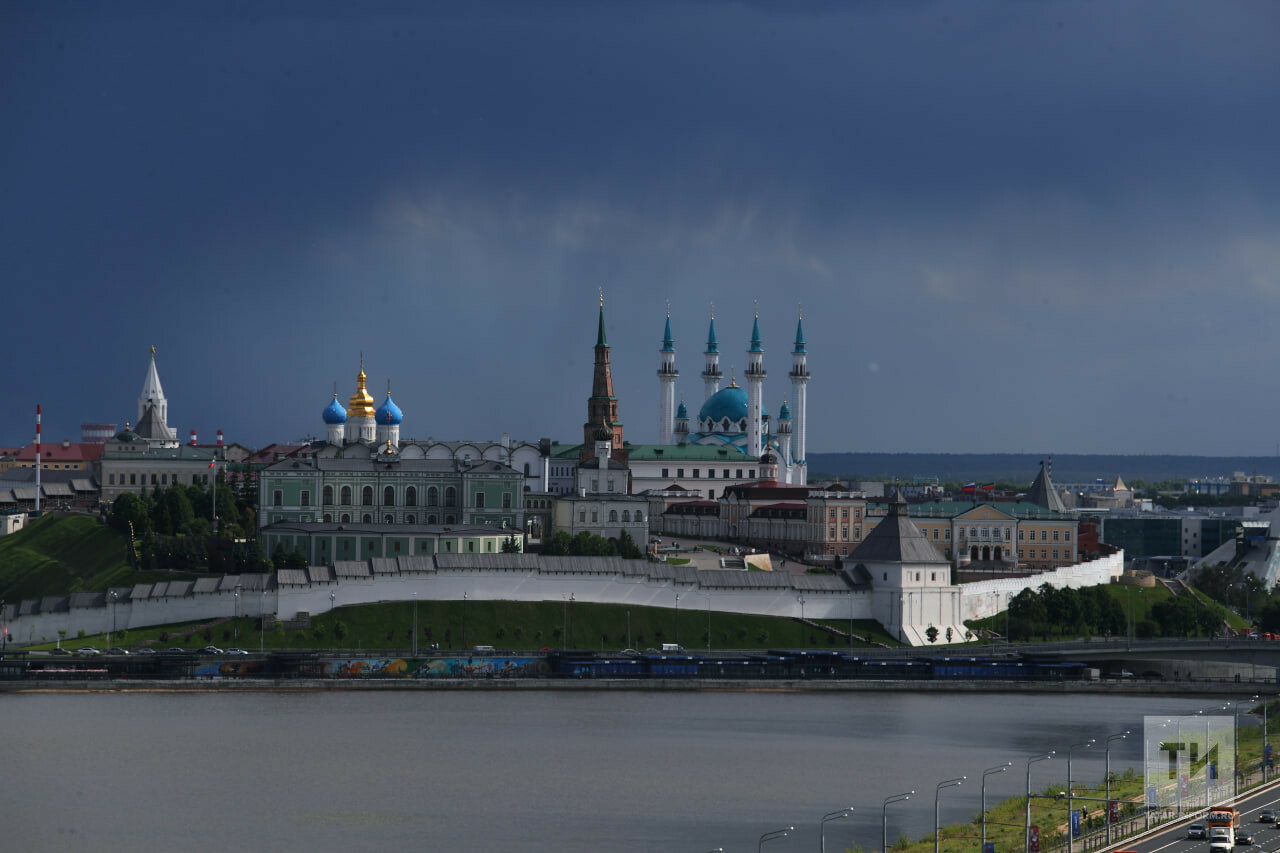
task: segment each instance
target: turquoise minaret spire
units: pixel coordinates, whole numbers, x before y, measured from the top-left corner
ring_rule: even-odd
[[[704,381],[704,402],[719,390],[722,375],[719,366],[719,355],[714,318],[714,305],[712,304],[707,344],[705,352],[705,369],[701,375]]]

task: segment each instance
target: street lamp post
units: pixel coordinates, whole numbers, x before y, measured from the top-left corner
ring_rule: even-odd
[[[418,594],[415,590],[413,593],[413,614],[412,637],[412,653],[415,658],[418,653],[418,637],[419,633],[418,624]]]
[[[847,818],[853,810],[853,807],[848,807],[828,814],[823,816],[820,822],[820,853],[825,853],[825,824],[830,821]]]
[[[233,640],[238,640],[238,621],[240,617],[240,607],[241,585],[237,584],[233,590],[234,600],[235,619],[233,621]]]
[[[466,605],[469,597],[468,591],[464,591],[463,596],[462,621],[462,647],[465,651],[467,647],[466,631],[467,625],[467,609]]]
[[[1089,748],[1097,742],[1092,738],[1084,742],[1072,745],[1068,750],[1067,781],[1068,819],[1067,836],[1067,853],[1071,853],[1073,844],[1074,830],[1073,820],[1074,816],[1073,801],[1072,762],[1074,748]]]
[[[758,843],[758,853],[762,851],[763,844],[769,841],[789,835],[790,832],[794,830],[794,826],[785,827],[787,828],[765,833],[760,836]]]
[[[711,649],[711,598],[709,594],[703,593],[697,593],[706,599],[707,609],[707,652],[710,653]]]
[[[1111,796],[1111,783],[1110,760],[1111,742],[1126,738],[1131,732],[1128,730],[1106,737],[1105,758],[1105,770],[1106,812],[1106,843],[1110,846],[1112,831],[1111,809],[1112,805]]]
[[[1238,798],[1239,794],[1239,783],[1241,774],[1239,756],[1239,711],[1243,704],[1242,702],[1236,702],[1234,712],[1233,735],[1234,742],[1233,747],[1234,755],[1233,766],[1233,799]],[[1257,701],[1258,695],[1251,696],[1249,701]]]
[[[897,802],[908,800],[916,791],[911,791],[891,796],[885,799],[882,810],[882,849],[881,853],[888,853],[887,834],[887,805]]]
[[[265,595],[266,591],[264,587],[260,592],[260,652],[264,651],[265,639]]]
[[[116,603],[118,596],[118,591],[112,590],[110,594],[112,609],[112,633],[116,632]],[[111,647],[110,634],[108,634],[106,646]],[[0,619],[2,619],[3,603],[0,601]]]
[[[986,796],[986,780],[987,776],[1005,772],[1012,766],[1012,762],[1006,762],[1005,764],[985,770],[982,772],[981,789],[982,793],[981,834],[982,849],[985,851],[986,839],[987,815]]]
[[[940,806],[939,804],[940,792],[943,788],[961,785],[968,777],[963,776],[941,782],[936,786],[935,795],[935,822],[934,845],[934,853],[939,853],[940,845]]]
[[[804,610],[805,600],[803,595],[798,595],[797,600],[800,606],[800,613],[801,629],[802,633],[801,642],[802,647],[807,646],[807,632],[805,626]]]
[[[631,614],[629,608],[626,612],[627,622],[627,648],[629,649],[633,648],[631,632]]]
[[[680,594],[676,592],[675,597],[675,642],[678,647],[679,644],[679,615],[678,610],[679,606]]]
[[[1051,759],[1056,751],[1051,751],[1043,755],[1030,757],[1027,762],[1026,783],[1026,802],[1024,836],[1024,841],[1025,853],[1030,853],[1031,802],[1031,765],[1036,762]]]

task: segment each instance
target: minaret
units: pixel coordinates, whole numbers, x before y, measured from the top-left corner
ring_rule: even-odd
[[[719,390],[722,375],[719,366],[719,355],[714,322],[714,305],[712,305],[706,352],[706,367],[701,375],[704,382],[704,402]]]
[[[167,402],[159,379],[155,361],[156,349],[153,345],[150,349],[151,357],[141,394],[138,399],[138,413],[136,423],[141,423],[143,419],[148,406],[154,406],[159,420],[167,428],[168,424],[167,415]]]
[[[792,461],[791,451],[792,429],[792,418],[791,411],[786,401],[784,400],[779,411],[778,424],[778,450],[781,479],[784,483],[791,484],[795,482],[794,476],[797,468]]]
[[[806,435],[807,417],[806,409],[808,373],[806,361],[807,356],[803,330],[803,315],[800,307],[795,343],[793,350],[793,364],[790,374],[795,405],[793,409],[795,445],[794,462],[798,475],[795,481],[797,485],[807,485]],[[784,464],[791,464],[784,457]]]
[[[677,410],[675,428],[675,443],[682,446],[689,444],[689,425],[687,408],[682,398]]]
[[[758,304],[757,302],[751,342],[748,350],[749,362],[744,374],[747,383],[748,395],[747,453],[753,459],[757,459],[761,456],[763,448],[762,433],[762,405],[763,383],[767,373],[763,365],[764,350],[761,344],[758,320]]]
[[[375,411],[373,405],[373,399],[366,389],[367,376],[363,368],[363,358],[361,354],[361,364],[357,379],[357,389],[349,399],[347,410],[349,424],[351,429],[349,438],[354,441],[374,442],[376,438],[376,430]]]
[[[674,443],[675,397],[675,382],[679,375],[675,362],[676,352],[673,343],[670,322],[670,310],[668,301],[664,339],[660,353],[661,361],[657,372],[661,385],[658,440],[658,445],[670,445]]]
[[[603,312],[603,294],[601,290],[597,341],[594,349],[595,353],[592,393],[588,401],[588,416],[584,426],[584,439],[579,461],[585,461],[593,457],[595,450],[595,432],[602,424],[611,434],[611,456],[626,465],[627,455],[623,442],[623,426],[618,420],[617,401],[613,394],[613,390],[609,357],[610,351],[606,336]]]

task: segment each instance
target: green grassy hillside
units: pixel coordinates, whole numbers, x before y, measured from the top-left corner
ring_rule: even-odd
[[[38,598],[45,595],[64,595],[72,591],[104,589],[111,585],[128,585],[134,581],[129,568],[127,537],[108,528],[99,518],[79,515],[63,517],[47,515],[34,521],[17,533],[0,538],[0,597],[9,601],[25,598]]]

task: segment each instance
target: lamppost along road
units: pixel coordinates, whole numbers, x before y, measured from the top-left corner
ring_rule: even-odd
[[[940,792],[943,788],[961,785],[967,778],[965,775],[954,779],[948,780],[938,783],[935,792],[935,821],[934,844],[934,853],[939,853],[940,843],[940,827],[939,798]]]
[[[1072,760],[1074,748],[1089,748],[1097,742],[1092,738],[1084,742],[1072,745],[1068,750],[1067,781],[1068,814],[1067,853],[1072,853],[1072,847],[1074,834],[1073,782],[1072,777]]]
[[[1106,807],[1106,841],[1109,846],[1111,842],[1112,825],[1111,810],[1112,806],[1111,791],[1110,751],[1112,742],[1126,738],[1132,732],[1126,731],[1111,735],[1106,738],[1105,757],[1105,765]]]
[[[853,807],[846,808],[823,816],[820,822],[820,853],[825,853],[825,824],[831,821],[846,818],[852,813]]]
[[[916,791],[912,790],[909,792],[893,795],[885,799],[882,808],[882,853],[887,853],[888,849],[887,836],[887,806],[893,803],[909,800]]]
[[[761,853],[764,843],[774,840],[778,838],[786,837],[790,832],[794,830],[794,826],[788,826],[786,828],[762,834],[758,842],[758,853]]]
[[[1027,761],[1026,784],[1026,803],[1024,837],[1024,849],[1025,853],[1030,853],[1031,801],[1031,765],[1037,762],[1051,759],[1056,751],[1050,751],[1049,753],[1037,756],[1030,757]]]
[[[1006,762],[1005,764],[985,770],[982,772],[981,789],[982,816],[981,827],[981,836],[982,848],[985,852],[986,838],[987,816],[986,785],[986,779],[989,775],[993,775],[1007,771],[1012,766],[1012,762]]]

